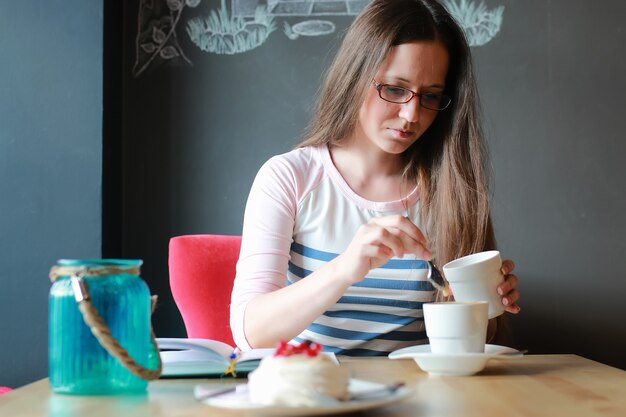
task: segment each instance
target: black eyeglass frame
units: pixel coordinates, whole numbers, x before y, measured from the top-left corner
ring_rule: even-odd
[[[376,80],[372,80],[376,90],[377,90],[380,98],[385,101],[397,104],[405,104],[411,101],[414,97],[418,97],[419,102],[420,106],[430,110],[436,111],[440,111],[444,110],[449,107],[452,101],[450,97],[444,94],[422,93],[415,92],[407,88],[391,84],[382,83],[378,83]],[[382,96],[382,91],[383,87],[391,87],[403,90],[411,93],[411,96],[407,100],[403,101],[395,101],[387,99]],[[440,97],[441,101],[440,103],[445,103],[444,107],[436,108],[428,107],[422,103],[422,96],[436,96]]]

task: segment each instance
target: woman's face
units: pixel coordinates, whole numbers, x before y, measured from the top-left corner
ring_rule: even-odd
[[[389,102],[381,99],[373,81],[369,87],[364,101],[359,111],[354,139],[359,145],[368,147],[372,146],[390,154],[400,154],[410,147],[429,128],[439,112],[422,107],[418,96],[414,96],[408,103],[400,104]],[[404,87],[417,93],[443,94],[449,61],[449,55],[444,45],[439,41],[418,41],[399,45],[393,48],[378,70],[375,79],[376,83]]]

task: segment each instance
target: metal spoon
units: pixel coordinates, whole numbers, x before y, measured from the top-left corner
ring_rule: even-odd
[[[352,393],[348,399],[349,401],[358,400],[365,400],[395,393],[399,389],[405,385],[405,384],[401,382],[396,384],[387,385],[382,387],[360,392]]]
[[[427,279],[437,290],[442,291],[444,296],[447,296],[449,293],[448,283],[447,282],[437,267],[433,262],[429,260],[428,262],[428,270]]]

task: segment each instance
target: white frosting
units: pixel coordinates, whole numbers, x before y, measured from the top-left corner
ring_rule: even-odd
[[[349,374],[348,369],[336,364],[329,358],[323,355],[312,357],[300,354],[284,357],[267,357],[262,360],[258,368],[248,375],[248,391],[252,402],[263,405],[316,406],[330,401],[348,399],[348,390]]]

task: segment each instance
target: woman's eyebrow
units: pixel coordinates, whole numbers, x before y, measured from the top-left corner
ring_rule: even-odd
[[[435,84],[427,85],[423,86],[423,88],[436,89],[444,90],[445,88],[446,87],[440,84],[436,83]]]
[[[390,80],[402,82],[408,84],[413,83],[409,80],[405,78],[396,76],[385,76],[387,77],[382,77]],[[433,83],[435,84],[421,86],[421,88],[432,88],[444,90],[445,86],[441,84],[437,83]]]

